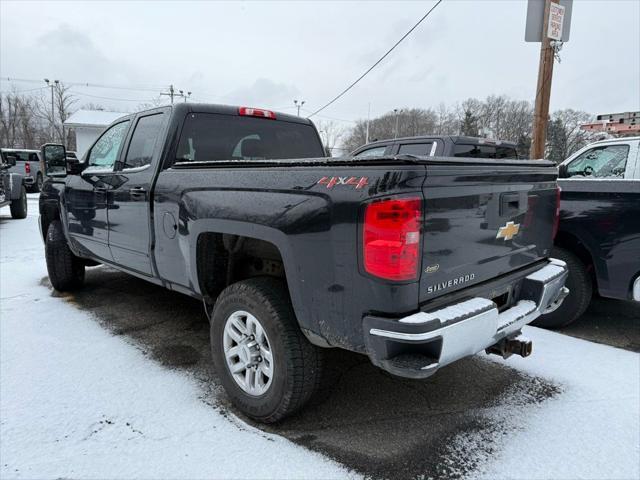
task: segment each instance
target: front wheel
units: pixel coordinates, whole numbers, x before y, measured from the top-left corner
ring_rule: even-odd
[[[57,291],[71,291],[79,288],[84,284],[85,270],[85,265],[81,258],[74,255],[70,250],[63,232],[60,220],[54,220],[49,225],[47,232],[45,244],[45,252],[47,268],[51,284]]]
[[[309,342],[304,336],[297,323],[285,284],[276,278],[259,277],[236,283],[226,288],[219,296],[213,311],[210,336],[213,360],[220,379],[233,404],[242,412],[255,420],[266,423],[274,423],[292,414],[304,406],[320,384],[323,362],[323,351]]]
[[[566,262],[569,269],[566,286],[569,290],[569,294],[558,308],[547,314],[539,317],[531,324],[543,328],[556,329],[567,326],[577,320],[586,310],[590,302],[592,295],[592,282],[591,277],[585,265],[576,255],[569,251],[559,247],[554,247],[551,256]]]
[[[13,219],[23,219],[27,217],[28,206],[27,205],[27,196],[25,186],[21,186],[21,194],[19,199],[13,200],[10,205],[10,209],[11,215]]]

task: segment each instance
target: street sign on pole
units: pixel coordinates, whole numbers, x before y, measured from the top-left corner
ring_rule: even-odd
[[[562,41],[563,23],[565,11],[565,7],[559,4],[551,3],[550,8],[547,30],[547,34],[548,38],[558,41]]]
[[[563,42],[568,42],[570,35],[570,29],[573,0],[559,0],[557,7],[563,7],[563,13],[561,13],[560,28],[557,28],[557,21],[553,21],[554,12],[558,15],[557,11],[553,6],[550,14],[547,26],[544,26],[545,0],[528,0],[526,21],[525,38],[525,42],[542,42],[543,38],[543,30],[546,37]],[[560,38],[551,36],[552,30],[560,35]],[[550,28],[553,22],[554,29]]]

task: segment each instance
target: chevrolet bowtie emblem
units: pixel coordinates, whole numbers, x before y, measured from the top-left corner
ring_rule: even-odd
[[[497,239],[503,238],[505,241],[510,240],[516,235],[517,235],[519,231],[520,225],[510,221],[504,226],[499,228],[496,238]]]

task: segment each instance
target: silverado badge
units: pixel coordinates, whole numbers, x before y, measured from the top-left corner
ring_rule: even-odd
[[[518,234],[520,226],[520,224],[516,224],[512,221],[508,221],[505,226],[499,228],[496,238],[497,239],[503,238],[505,241],[513,239],[514,236]]]

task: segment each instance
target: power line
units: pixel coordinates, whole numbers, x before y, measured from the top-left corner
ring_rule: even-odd
[[[355,120],[350,120],[333,117],[324,115],[316,115],[320,118],[342,122],[353,123],[357,123],[357,121]],[[305,109],[303,108],[302,110],[307,112],[311,112],[311,110]]]
[[[334,98],[322,107],[311,114],[309,118],[317,114],[332,104],[346,93],[352,88],[389,55],[395,48],[419,26],[443,0],[438,0],[424,16],[408,31],[379,59],[357,79],[339,94]]]
[[[119,98],[109,97],[99,96],[83,93],[73,91],[74,95],[99,99],[116,101],[133,102],[145,102],[150,100],[148,99],[133,99]]]
[[[116,85],[101,84],[85,82],[75,82],[60,80],[60,82],[70,86],[79,86],[91,88],[119,89],[124,90],[137,91],[156,92],[166,86],[159,86],[156,88],[139,87]],[[41,83],[43,80],[8,77],[1,77],[0,81],[27,83]]]
[[[44,87],[39,87],[31,89],[20,90],[12,91],[1,91],[0,93],[9,94],[19,94],[31,92],[48,88],[47,86],[42,86]]]

